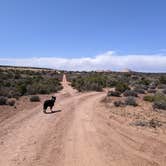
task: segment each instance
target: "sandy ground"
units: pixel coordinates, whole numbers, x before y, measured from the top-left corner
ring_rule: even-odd
[[[15,100],[15,104],[14,106],[4,105],[0,105],[0,123],[3,123],[1,122],[20,112],[25,112],[39,105],[39,103],[45,101],[43,100],[49,99],[52,97],[50,96],[55,94],[44,95],[38,94],[37,96],[41,97],[40,98],[40,102],[30,102],[30,96],[22,96],[18,99],[20,100],[13,99]]]
[[[64,89],[60,93],[56,94],[57,100],[53,113],[44,114],[42,111],[42,103],[32,108],[25,111],[21,111],[14,115],[4,120],[0,124],[0,166],[14,166],[18,165],[25,166],[149,166],[166,165],[166,134],[162,132],[151,132],[153,131],[139,129],[128,124],[122,116],[118,116],[118,118],[100,101],[105,97],[106,93],[104,92],[97,92],[79,93],[70,87],[64,75],[63,82]]]

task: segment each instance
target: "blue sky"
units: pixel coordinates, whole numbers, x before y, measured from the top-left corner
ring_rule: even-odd
[[[32,65],[30,63],[26,63],[25,59],[31,60],[33,58],[39,59],[46,58],[52,60],[51,58],[58,58],[64,60],[75,59],[78,61],[85,57],[94,59],[100,55],[108,55],[108,51],[114,51],[114,56],[111,52],[110,56],[121,57],[121,56],[130,57],[138,56],[143,57],[147,56],[153,58],[155,63],[155,57],[161,56],[161,60],[166,54],[166,0],[0,0],[0,64]],[[157,71],[166,71],[166,68],[158,66],[152,70]],[[137,70],[141,70],[141,68],[125,64],[121,67],[131,67]],[[144,69],[144,71],[151,71],[152,67],[150,68]],[[42,64],[42,66],[49,66],[49,62],[46,64]],[[59,65],[55,64],[50,67],[55,67]],[[13,61],[14,57],[17,63]],[[96,69],[94,67],[89,69]],[[61,65],[59,68],[63,68]]]

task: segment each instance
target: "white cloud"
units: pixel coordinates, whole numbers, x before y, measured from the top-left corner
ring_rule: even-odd
[[[108,51],[108,52],[98,55],[94,57],[74,58],[71,59],[67,58],[47,57],[43,57],[37,58],[39,57],[29,58],[0,58],[0,64],[3,65],[11,65],[24,66],[45,67],[68,70],[105,70],[121,70],[125,68],[129,68],[129,69],[137,71],[150,72],[166,72],[166,55],[157,54],[153,55],[118,55],[114,52],[112,51]]]

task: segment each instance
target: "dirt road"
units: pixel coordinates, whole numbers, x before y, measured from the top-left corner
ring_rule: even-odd
[[[166,166],[166,135],[160,135],[146,131],[138,130],[128,125],[122,125],[120,121],[110,117],[107,109],[99,101],[105,96],[105,92],[97,92],[79,93],[69,86],[64,75],[63,82],[64,89],[60,93],[56,94],[57,98],[57,102],[53,113],[44,114],[42,111],[42,103],[33,109],[21,112],[0,123],[0,166],[14,166],[18,165],[25,166],[115,166],[145,166],[152,165],[156,166],[159,165]]]

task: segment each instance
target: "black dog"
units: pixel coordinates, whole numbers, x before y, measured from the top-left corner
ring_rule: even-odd
[[[43,108],[43,112],[47,112],[46,111],[49,106],[52,113],[52,107],[53,107],[56,100],[56,97],[52,96],[51,100],[46,100],[44,103]]]

